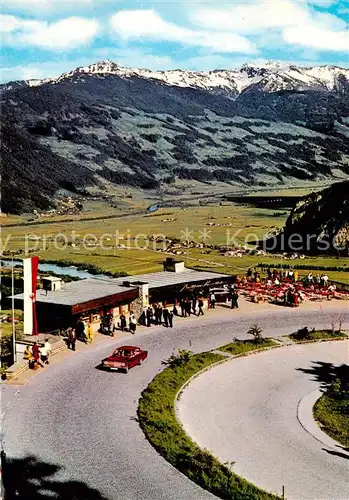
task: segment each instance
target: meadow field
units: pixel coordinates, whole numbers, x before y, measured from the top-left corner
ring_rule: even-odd
[[[28,251],[33,255],[39,255],[41,259],[56,261],[70,261],[95,266],[109,272],[124,272],[128,274],[136,274],[161,271],[164,258],[170,255],[162,251],[165,246],[161,240],[165,238],[170,239],[177,243],[175,251],[184,252],[174,256],[178,259],[183,260],[188,267],[201,268],[218,272],[243,275],[249,267],[254,267],[261,263],[268,265],[307,266],[344,267],[348,266],[348,258],[324,257],[308,257],[304,259],[288,259],[273,255],[244,255],[240,257],[226,256],[217,249],[206,247],[243,245],[251,248],[250,243],[278,230],[284,223],[288,215],[288,211],[265,208],[257,208],[222,201],[204,206],[171,207],[161,208],[152,214],[139,207],[122,210],[100,204],[88,205],[80,216],[68,217],[60,217],[36,224],[27,224],[19,217],[7,217],[1,232],[2,254],[8,257],[9,252],[15,252],[15,258],[23,258]],[[349,283],[349,272],[327,271],[330,279]],[[205,248],[184,248],[179,245],[186,240],[191,241],[198,245],[205,244]],[[300,275],[307,274],[307,269],[300,270]]]

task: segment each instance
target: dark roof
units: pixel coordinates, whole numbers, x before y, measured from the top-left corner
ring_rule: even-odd
[[[132,285],[138,282],[147,283],[149,284],[149,289],[153,289],[182,284],[200,282],[209,281],[215,279],[231,277],[229,275],[216,273],[205,271],[197,271],[185,268],[184,271],[178,272],[165,271],[146,274],[138,275],[134,275],[124,278],[118,278],[114,280],[121,284],[127,280]]]
[[[63,284],[61,289],[56,291],[48,291],[47,296],[45,291],[41,289],[37,290],[37,302],[63,305],[70,306],[113,295],[125,292],[127,289],[114,280],[108,279],[100,279],[91,278]],[[23,299],[23,293],[21,294],[15,295],[15,299]]]
[[[123,293],[128,290],[137,289],[137,284],[142,283],[148,283],[150,290],[164,287],[194,283],[206,282],[215,279],[221,279],[230,277],[230,275],[221,274],[204,271],[198,271],[186,269],[181,272],[174,272],[166,271],[139,275],[135,275],[124,278],[90,278],[68,283],[63,283],[61,290],[45,292],[41,289],[37,290],[36,302],[70,306],[109,296]],[[23,293],[15,295],[15,299],[23,299]],[[130,286],[123,285],[126,281],[130,283]]]

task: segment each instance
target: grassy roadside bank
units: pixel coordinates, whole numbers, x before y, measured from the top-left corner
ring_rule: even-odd
[[[278,345],[274,340],[270,339],[264,339],[258,343],[253,340],[248,340],[236,342],[231,343],[226,345],[219,348],[220,351],[226,352],[232,355],[239,355],[246,354],[249,352],[258,350],[270,347],[277,347]]]
[[[313,408],[313,417],[323,432],[346,447],[349,447],[349,365],[344,365],[337,367],[330,364],[320,364],[320,368],[314,369],[314,374],[327,391],[318,399]],[[316,330],[305,327],[290,335],[289,338],[296,343],[312,343],[320,341],[330,341],[334,340],[348,339],[348,335],[342,331],[339,325],[338,329]]]
[[[349,447],[349,421],[348,417],[349,409],[349,392],[342,396],[335,395],[330,389],[329,391],[318,399],[314,406],[313,411],[314,418],[320,426],[322,430],[331,437],[346,447]]]
[[[327,364],[315,368],[317,378],[322,382],[322,386],[325,390],[324,394],[318,399],[313,408],[313,416],[322,430],[345,447],[349,447],[349,368],[348,364],[337,365]]]
[[[175,410],[175,401],[177,393],[189,380],[193,376],[205,368],[225,359],[224,355],[211,352],[207,352],[190,356],[188,360],[179,366],[170,365],[157,375],[143,392],[139,403],[138,414],[141,427],[149,441],[164,458],[185,475],[200,486],[222,499],[247,500],[265,500],[278,499],[279,497],[260,489],[256,486],[232,472],[228,467],[207,451],[202,449],[190,439],[176,419]],[[264,347],[262,343],[248,341],[246,350],[240,346],[240,352],[252,351],[252,345],[257,349]],[[236,345],[246,343],[239,341]]]
[[[289,334],[289,338],[296,343],[304,343],[315,342],[323,340],[337,340],[349,338],[343,331],[339,330],[314,330],[316,329],[309,330],[306,326],[305,328],[300,329],[296,332],[290,335]]]

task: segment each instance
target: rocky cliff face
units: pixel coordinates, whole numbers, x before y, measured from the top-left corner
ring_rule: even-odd
[[[268,186],[272,187],[301,182],[334,181],[349,178],[349,89],[348,70],[328,66],[307,68],[269,63],[261,67],[246,65],[236,70],[201,72],[177,71],[154,72],[147,70],[123,68],[109,61],[102,61],[44,81],[16,82],[2,86],[1,99],[3,127],[1,131],[2,181],[2,211],[17,213],[50,206],[61,192],[111,194],[120,185],[150,190],[160,199],[169,192],[180,197],[193,180],[207,193],[207,184],[231,185],[235,187]]]
[[[310,194],[299,201],[287,220],[283,231],[274,238],[267,241],[267,248],[271,248],[274,244],[278,250],[302,252],[314,254],[325,253],[349,255],[349,181],[337,183],[322,191]]]

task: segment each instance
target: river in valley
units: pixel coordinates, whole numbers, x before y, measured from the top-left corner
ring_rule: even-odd
[[[59,275],[63,275],[80,278],[80,279],[93,278],[106,278],[106,275],[94,275],[84,270],[78,269],[74,266],[61,266],[57,264],[49,263],[39,263],[39,271],[48,272],[54,273]],[[11,260],[0,260],[1,267],[7,268],[11,268]],[[14,266],[18,266],[23,267],[23,260],[13,260]]]

